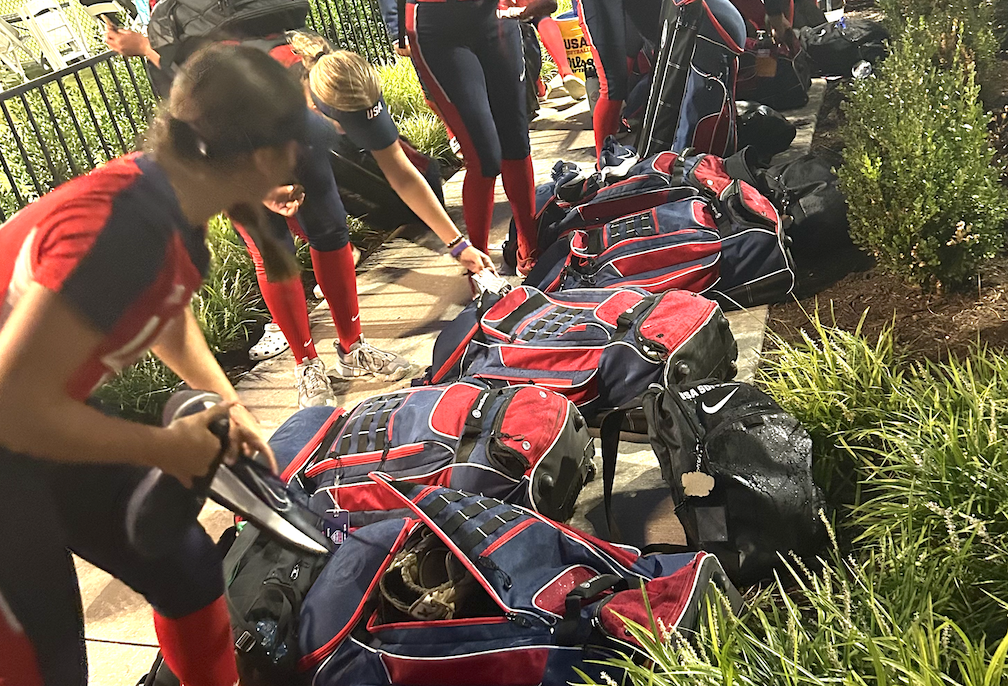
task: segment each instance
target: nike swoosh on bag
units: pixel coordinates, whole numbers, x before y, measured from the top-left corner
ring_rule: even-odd
[[[710,406],[703,402],[701,404],[702,409],[709,414],[717,413],[733,396],[738,390],[738,385],[727,394],[727,395],[714,405]]]

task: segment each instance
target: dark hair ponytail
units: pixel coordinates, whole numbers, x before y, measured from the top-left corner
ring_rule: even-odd
[[[183,160],[197,160],[217,164],[226,164],[259,148],[277,146],[293,140],[302,140],[305,134],[307,111],[302,87],[286,69],[265,53],[254,48],[228,44],[213,44],[198,51],[184,64],[174,81],[169,100],[151,130],[146,148],[155,153],[166,151]]]

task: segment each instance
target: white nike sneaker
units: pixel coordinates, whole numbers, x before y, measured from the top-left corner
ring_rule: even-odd
[[[306,360],[296,366],[295,371],[299,408],[303,409],[309,407],[332,405],[336,402],[323,362],[317,357],[310,360]]]
[[[403,357],[394,353],[380,350],[371,345],[362,337],[351,348],[350,352],[344,353],[340,347],[338,340],[334,343],[338,353],[338,360],[333,369],[334,373],[344,378],[353,378],[372,375],[386,381],[397,381],[407,376],[412,368],[411,363]]]

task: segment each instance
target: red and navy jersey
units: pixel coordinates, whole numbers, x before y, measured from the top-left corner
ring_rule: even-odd
[[[210,262],[204,229],[188,223],[164,171],[149,157],[136,153],[114,160],[63,185],[18,212],[0,227],[0,328],[32,281],[53,291],[105,336],[93,354],[73,375],[66,390],[74,399],[83,400],[98,384],[145,353],[167,323],[184,311],[206,273]]]

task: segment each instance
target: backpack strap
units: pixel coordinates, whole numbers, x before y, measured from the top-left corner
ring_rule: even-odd
[[[405,15],[407,2],[406,0],[397,0],[397,11],[398,33],[398,47],[404,50],[406,47]]]
[[[610,541],[619,543],[622,539],[622,535],[614,519],[612,511],[612,495],[616,470],[620,429],[626,415],[626,410],[615,410],[605,415],[600,426],[600,433],[603,467],[602,471],[603,481],[603,496],[604,508]]]
[[[462,433],[455,451],[455,463],[467,463],[482,433],[487,411],[492,405],[498,396],[507,391],[509,387],[490,388],[480,391],[473,403],[467,411]]]

